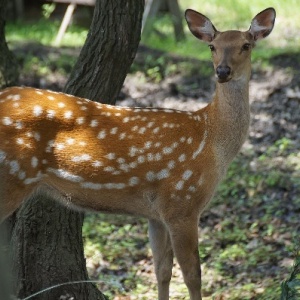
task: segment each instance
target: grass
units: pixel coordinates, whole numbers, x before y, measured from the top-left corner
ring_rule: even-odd
[[[60,21],[49,19],[42,18],[32,21],[26,21],[8,22],[6,29],[6,36],[9,43],[14,42],[19,42],[28,41],[40,43],[49,46],[53,45],[56,36],[60,25]],[[61,46],[76,47],[81,47],[84,43],[88,32],[88,28],[73,25],[68,27],[68,29],[65,34],[62,41]]]

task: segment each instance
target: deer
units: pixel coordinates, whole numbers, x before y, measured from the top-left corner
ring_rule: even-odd
[[[212,198],[219,183],[226,173],[229,165],[239,151],[247,137],[250,117],[249,106],[249,82],[251,74],[251,52],[257,42],[271,34],[277,14],[273,8],[267,8],[253,18],[249,30],[245,31],[232,30],[220,32],[205,15],[190,9],[186,10],[185,17],[191,33],[200,40],[208,44],[211,52],[216,81],[215,93],[211,102],[201,109],[193,112],[170,109],[111,106],[62,93],[27,87],[10,87],[0,91],[0,216],[2,221],[18,209],[23,202],[34,194],[49,194],[55,200],[71,208],[97,212],[129,214],[144,217],[149,220],[149,234],[158,286],[158,300],[169,300],[169,288],[172,272],[174,255],[180,266],[191,300],[201,300],[201,268],[198,250],[198,224],[201,213]]]

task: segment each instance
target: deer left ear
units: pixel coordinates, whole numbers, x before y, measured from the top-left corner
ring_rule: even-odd
[[[251,24],[249,31],[252,35],[253,36],[255,41],[262,39],[268,36],[271,32],[274,26],[275,19],[276,15],[276,12],[274,8],[267,8],[255,16],[252,21]]]

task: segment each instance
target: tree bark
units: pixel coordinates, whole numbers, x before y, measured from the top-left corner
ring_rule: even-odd
[[[79,96],[87,96],[92,100],[100,99],[102,103],[114,104],[131,64],[135,56],[140,38],[141,22],[144,6],[144,0],[115,0],[113,1],[98,1],[94,16],[88,36],[79,58],[71,74],[71,78],[66,85],[66,91],[70,91]]]
[[[12,52],[9,51],[5,37],[5,26],[7,11],[8,4],[8,0],[0,0],[0,89],[5,88],[3,87],[15,85],[18,81],[18,65],[15,57]]]
[[[18,213],[12,236],[12,258],[16,284],[15,290],[19,298],[23,298],[39,291],[57,284],[88,279],[85,263],[81,230],[83,219],[83,214],[69,211],[49,199],[39,197],[31,199],[25,203]],[[88,37],[65,89],[67,93],[92,99],[104,99],[105,102],[114,103],[135,55],[139,43],[144,0],[97,0],[92,23]],[[33,298],[37,300],[71,299],[90,300],[105,299],[93,284],[82,283],[62,286],[46,292]]]

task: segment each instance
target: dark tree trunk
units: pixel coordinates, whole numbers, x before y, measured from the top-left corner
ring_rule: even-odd
[[[122,86],[127,73],[135,56],[138,44],[140,40],[141,20],[144,7],[144,0],[119,0],[107,1],[97,1],[97,6],[87,40],[82,50],[76,65],[71,74],[71,78],[67,84],[65,90],[73,93],[79,96],[84,96],[94,100],[98,100],[103,103],[114,103]]]
[[[9,50],[6,41],[4,32],[5,26],[6,15],[7,15],[8,0],[0,0],[0,89],[8,86],[15,85],[18,80],[18,65],[16,60],[13,54]]]
[[[40,197],[31,199],[21,208],[17,215],[17,219],[12,236],[12,257],[16,284],[15,289],[18,297],[23,298],[41,290],[57,284],[88,279],[85,263],[81,231],[83,214],[72,212],[48,199],[41,199]],[[136,52],[139,43],[144,0],[97,0],[93,20],[87,40],[76,65],[66,86],[65,92],[92,99],[103,99],[107,102],[114,103]],[[61,296],[73,297],[82,300],[91,300],[104,299],[103,295],[90,283],[81,284],[65,285],[46,292],[33,298],[37,300],[50,300],[62,299]]]

